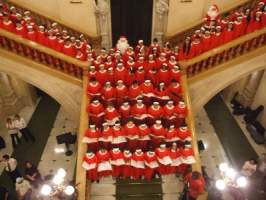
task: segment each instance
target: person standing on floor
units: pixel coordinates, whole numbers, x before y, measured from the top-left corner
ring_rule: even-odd
[[[18,130],[15,125],[15,124],[12,120],[11,118],[7,118],[6,123],[6,127],[8,130],[9,135],[11,136],[12,144],[13,148],[14,148],[20,143],[20,139],[18,135]]]
[[[185,181],[188,185],[188,194],[189,200],[195,200],[197,199],[199,195],[203,193],[205,189],[205,181],[203,177],[200,172],[194,171],[185,176]]]
[[[5,168],[4,168],[8,175],[11,179],[14,184],[16,183],[16,179],[19,177],[21,177],[21,175],[18,169],[17,164],[17,160],[13,158],[12,159],[9,155],[5,154],[2,158],[3,158],[2,161],[4,162]]]
[[[29,181],[28,181],[21,177],[20,177],[16,179],[16,187],[17,195],[19,200],[31,200],[32,193],[32,189],[30,184]]]
[[[17,113],[14,118],[14,121],[15,127],[19,130],[26,141],[27,143],[30,139],[33,142],[35,142],[35,138],[32,134],[27,127],[25,120],[19,115]]]

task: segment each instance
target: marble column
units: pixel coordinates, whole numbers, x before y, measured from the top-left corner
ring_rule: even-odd
[[[153,7],[153,19],[152,36],[152,40],[155,38],[157,38],[160,45],[162,45],[163,41],[163,37],[166,31],[167,27],[168,16],[169,6],[169,0],[154,0]]]
[[[101,46],[107,49],[108,49],[112,47],[112,40],[111,21],[111,15],[110,0],[93,0],[94,2],[95,13],[97,21],[97,26],[98,32],[101,37]]]

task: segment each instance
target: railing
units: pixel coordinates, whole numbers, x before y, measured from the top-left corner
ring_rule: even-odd
[[[253,50],[263,46],[266,44],[266,28],[250,33],[223,45],[207,52],[200,55],[190,60],[180,62],[183,71],[185,71],[189,79],[217,66],[247,53]]]
[[[192,141],[192,145],[194,152],[194,156],[196,161],[195,164],[192,165],[192,170],[195,171],[202,172],[201,166],[201,162],[199,152],[198,145],[197,141],[198,141],[195,128],[195,124],[194,117],[192,109],[190,97],[189,93],[188,82],[186,74],[182,74],[184,75],[181,78],[181,83],[183,91],[183,98],[187,106],[188,110],[188,114],[186,120],[186,124],[188,125],[189,129],[191,132]],[[206,200],[207,198],[207,192],[205,192],[196,199],[199,200]]]
[[[76,179],[75,177],[77,187],[78,195],[78,200],[88,200],[89,192],[87,192],[87,190],[89,186],[89,184],[87,184],[86,171],[82,166],[83,158],[87,150],[87,147],[85,143],[82,143],[82,141],[84,134],[88,127],[88,114],[86,110],[87,106],[89,102],[87,94],[88,77],[86,72],[83,75],[83,92],[81,108],[80,115],[80,125],[78,135],[78,146],[77,153],[76,174]]]
[[[182,41],[188,36],[190,36],[194,34],[194,32],[202,27],[204,23],[204,20],[202,19],[198,21],[185,27],[180,29],[173,35],[166,36],[165,39],[166,42],[170,42],[170,44],[174,46],[178,44]],[[255,0],[239,0],[238,2],[233,5],[230,6],[223,9],[221,15],[224,16],[228,15],[228,14],[233,12],[237,10],[241,7],[249,7],[255,3],[257,1]]]
[[[50,16],[46,14],[47,13],[31,8],[24,7],[26,6],[19,2],[18,2],[15,0],[3,0],[3,2],[4,2],[11,6],[15,6],[18,12],[19,13],[23,13],[26,11],[30,11],[33,18],[38,25],[45,25],[45,27],[50,28],[53,23],[55,22],[58,24],[58,28],[61,30],[67,30],[67,32],[72,36],[76,36],[74,37],[79,38],[79,37],[82,33],[87,40],[88,38],[89,43],[93,45],[94,48],[96,48],[100,46],[101,42],[101,38],[99,37],[92,37],[84,33],[77,27],[72,26],[74,25],[70,25],[65,22],[64,22],[59,19],[54,19]]]
[[[13,33],[0,29],[0,48],[13,53],[24,58],[26,58],[38,63],[45,65],[50,68],[54,70],[58,71],[71,76],[77,79],[82,80],[83,75],[83,71],[86,70],[89,65],[89,62],[83,62],[71,57],[65,55],[54,50],[41,45],[35,42],[20,37]]]

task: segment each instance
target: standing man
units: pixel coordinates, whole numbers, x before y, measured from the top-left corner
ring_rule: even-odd
[[[19,129],[19,130],[24,138],[25,138],[25,139],[27,143],[30,139],[33,142],[35,142],[35,138],[31,133],[27,127],[25,120],[17,114],[16,114],[14,118],[15,127],[18,129]]]
[[[200,194],[204,192],[205,182],[204,178],[202,176],[199,172],[195,171],[191,173],[190,173],[185,176],[185,180],[187,183],[188,184],[189,200],[196,200]]]
[[[16,179],[19,177],[21,177],[21,175],[17,167],[17,160],[13,158],[12,159],[9,155],[5,154],[2,158],[3,158],[2,161],[4,162],[5,168],[4,168],[8,175],[11,179],[14,184],[16,183]]]

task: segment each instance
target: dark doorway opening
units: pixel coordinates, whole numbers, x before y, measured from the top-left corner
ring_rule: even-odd
[[[139,39],[143,39],[145,44],[150,44],[151,40],[152,18],[153,4],[153,0],[111,0],[111,7],[112,29],[112,35],[113,47],[121,35],[126,36],[128,40],[130,45],[134,46]]]

